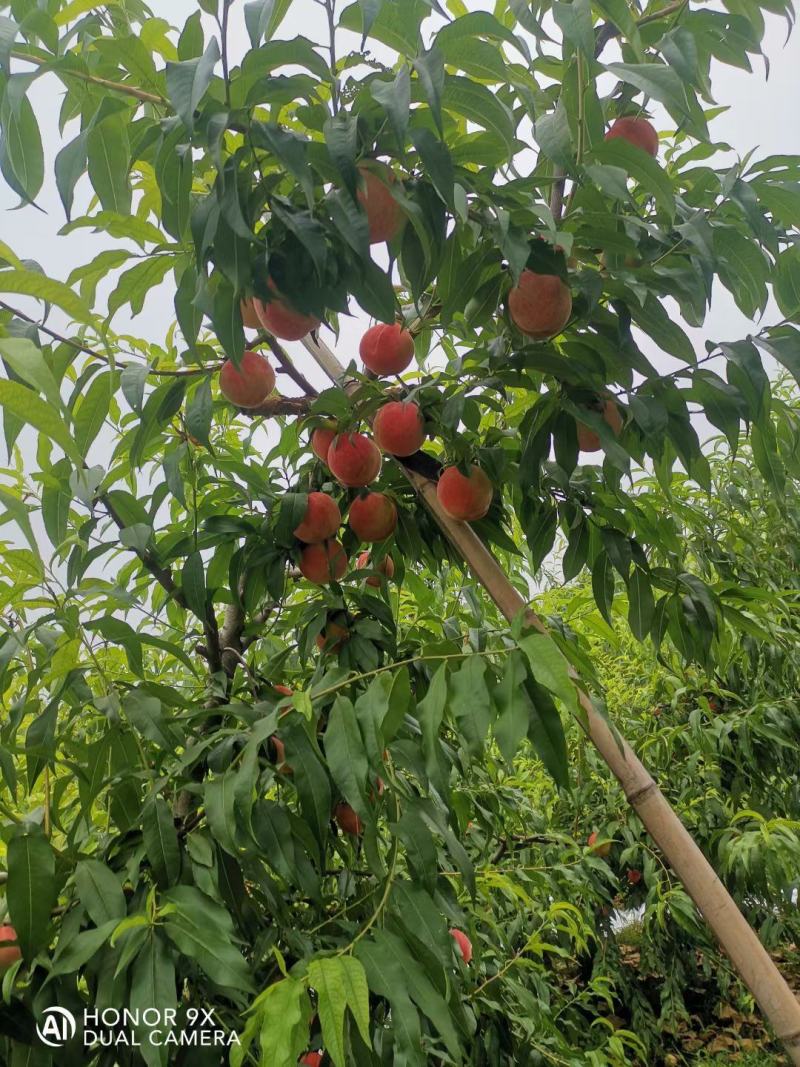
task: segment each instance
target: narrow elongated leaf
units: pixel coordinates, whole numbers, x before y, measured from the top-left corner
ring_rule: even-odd
[[[102,372],[94,378],[90,387],[81,400],[74,416],[75,436],[76,444],[81,453],[85,457],[90,446],[99,433],[108,414],[116,376],[113,372]]]
[[[63,420],[55,409],[39,397],[32,390],[17,382],[8,380],[0,380],[0,405],[7,412],[32,426],[60,446],[69,457],[80,465],[82,457]]]
[[[186,127],[191,130],[194,124],[194,114],[210,83],[215,66],[220,57],[219,46],[215,38],[212,38],[201,57],[180,63],[166,62],[166,83],[170,101]]]
[[[179,876],[181,863],[180,849],[171,811],[162,797],[154,797],[146,806],[143,813],[142,834],[146,853],[157,882],[163,888],[173,885]]]
[[[317,994],[317,1006],[326,1051],[337,1067],[346,1067],[347,1062],[344,1035],[345,1012],[349,1008],[365,1043],[369,1043],[369,992],[364,968],[357,958],[350,956],[338,956],[312,960],[308,967],[309,981]]]
[[[22,835],[12,838],[8,845],[7,855],[8,881],[6,894],[10,919],[16,931],[23,957],[28,961],[48,942],[51,911],[56,902],[55,856],[48,840],[40,833]]]
[[[368,765],[367,756],[362,739],[354,706],[348,698],[338,696],[331,710],[323,740],[326,759],[332,778],[350,805],[359,813],[364,814],[368,811],[364,796]]]
[[[120,920],[126,915],[125,898],[118,878],[106,865],[96,860],[81,860],[75,869],[75,883],[79,898],[93,922],[99,927],[112,920]]]
[[[139,1019],[146,1018],[144,1013],[149,1009],[158,1013],[163,1018],[165,1012],[175,1008],[177,1000],[175,966],[173,957],[165,940],[152,928],[134,963],[131,974],[130,1006],[133,1011],[139,1013]],[[158,1032],[142,1023],[136,1030],[139,1045],[138,1050],[148,1067],[164,1067],[168,1058],[168,1047]]]
[[[129,214],[131,205],[131,190],[128,174],[130,159],[130,146],[128,136],[128,117],[122,112],[106,119],[90,129],[87,137],[88,172],[91,183],[104,209],[121,214]]]
[[[87,323],[91,321],[92,315],[86,304],[74,292],[70,287],[35,271],[21,270],[0,270],[0,292],[20,294],[33,297],[44,302],[55,305],[67,313],[75,322]]]

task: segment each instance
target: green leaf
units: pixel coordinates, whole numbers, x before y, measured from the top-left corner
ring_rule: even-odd
[[[552,162],[561,167],[567,169],[571,168],[574,163],[574,152],[571,133],[566,109],[560,97],[555,110],[544,115],[536,120],[534,126],[534,135],[537,142],[544,153]]]
[[[88,961],[96,956],[103,945],[108,941],[118,924],[118,919],[112,919],[102,924],[99,928],[88,929],[79,933],[63,945],[60,939],[49,978],[81,970]]]
[[[361,736],[354,706],[348,698],[339,695],[330,711],[323,741],[326,760],[332,777],[347,802],[360,814],[366,814],[368,809],[364,799],[364,792],[368,769],[367,756]]]
[[[369,29],[368,36],[377,39],[402,55],[409,57],[415,57],[419,49],[421,23],[431,12],[430,4],[423,0],[403,0],[403,2],[384,2],[380,11]],[[364,9],[357,3],[353,3],[342,11],[339,21],[340,26],[364,35]]]
[[[767,285],[769,270],[766,258],[756,242],[731,226],[715,226],[714,231],[714,251],[718,259],[718,271],[720,280],[731,293],[741,311],[750,318],[764,310],[768,297]]]
[[[347,189],[354,199],[356,195],[358,176],[355,163],[358,146],[358,131],[356,118],[341,110],[337,115],[326,120],[323,130],[327,149],[331,159],[342,178]]]
[[[7,855],[8,882],[6,892],[9,917],[16,931],[23,957],[27,960],[32,960],[36,953],[48,943],[51,912],[57,900],[57,890],[55,874],[55,856],[49,842],[41,833],[14,836],[8,844]]]
[[[560,788],[569,787],[568,753],[565,732],[558,710],[549,692],[530,678],[526,678],[525,687],[532,701],[532,708],[528,724],[527,735],[534,749],[542,760],[546,769]]]
[[[437,192],[449,209],[454,213],[454,172],[452,159],[448,149],[444,142],[438,140],[430,129],[420,127],[412,130],[412,139],[424,166]]]
[[[494,131],[502,137],[510,157],[515,153],[515,120],[512,112],[495,94],[486,87],[467,78],[448,75],[445,80],[442,102],[445,109],[460,115],[489,131]]]
[[[6,83],[0,106],[0,126],[2,133],[0,140],[0,169],[9,185],[25,200],[32,202],[40,190],[44,179],[44,157],[40,131],[32,106],[24,93],[29,78],[24,75],[12,75]]]
[[[651,582],[649,576],[641,569],[635,566],[628,583],[628,596],[629,602],[628,621],[632,632],[637,639],[643,641],[649,634],[653,619],[655,608]]]
[[[492,706],[486,680],[486,662],[482,657],[475,655],[467,658],[458,670],[452,674],[450,680],[451,690],[450,701],[460,734],[466,744],[467,751],[476,756],[483,750],[492,719]]]
[[[134,317],[143,310],[146,297],[152,288],[160,284],[169,270],[175,266],[175,256],[163,254],[148,257],[120,275],[117,285],[110,295],[108,302],[108,316],[110,320],[122,306],[130,304]]]
[[[350,288],[353,295],[363,310],[380,321],[389,323],[394,321],[396,308],[395,295],[391,275],[376,265],[372,260],[368,259],[362,265],[362,276],[350,278]]]
[[[20,383],[8,380],[0,380],[0,405],[7,412],[26,422],[60,446],[68,456],[78,464],[82,463],[82,457],[63,420],[52,406],[40,398],[30,389]]]
[[[163,798],[155,796],[145,805],[142,818],[142,837],[146,853],[156,881],[160,887],[164,888],[174,884],[177,880],[181,870],[181,853],[171,810]]]
[[[317,1006],[325,1049],[337,1067],[346,1067],[347,1061],[344,1034],[345,1011],[349,1008],[365,1044],[370,1045],[370,1030],[369,993],[365,971],[359,960],[351,956],[336,956],[311,960],[308,969],[309,983],[317,994]]]
[[[41,351],[30,339],[21,337],[0,337],[0,355],[16,374],[33,388],[42,393],[53,407],[60,410],[61,404],[60,391],[54,376]]]
[[[425,697],[418,703],[417,716],[422,727],[423,747],[425,758],[426,770],[432,782],[441,788],[443,784],[443,772],[441,766],[441,751],[439,732],[447,702],[448,686],[447,665],[442,662],[434,674]]]
[[[117,113],[94,126],[88,131],[87,145],[89,178],[103,208],[123,215],[130,213],[132,196],[128,173],[130,162],[130,146],[128,136],[129,116],[125,113]]]
[[[152,1016],[154,1008],[163,1019],[167,1011],[175,1009],[177,1002],[175,964],[166,942],[152,927],[150,933],[136,958],[131,972],[130,1005],[133,1012],[138,1012],[140,1018],[147,1017],[143,1014],[149,1009]],[[148,1067],[165,1067],[168,1055],[168,1048],[157,1030],[143,1024],[134,1028],[138,1041],[138,1051]]]
[[[611,625],[611,610],[615,586],[613,567],[606,551],[599,551],[592,568],[592,589],[596,604],[604,619]]]
[[[356,948],[356,955],[364,965],[370,989],[374,993],[387,997],[392,1008],[393,1021],[396,1008],[401,1014],[409,997],[431,1022],[443,1039],[451,1056],[458,1062],[462,1057],[460,1044],[447,1003],[429,978],[421,962],[413,956],[400,938],[386,930],[378,930],[359,942]]]
[[[33,297],[44,302],[55,305],[67,313],[75,321],[88,324],[92,319],[92,313],[85,303],[65,284],[32,270],[2,270],[0,274],[0,292],[20,294]]]
[[[126,914],[126,904],[124,894],[118,878],[106,865],[96,860],[82,860],[76,865],[75,876],[75,884],[79,898],[93,922],[99,927],[113,920],[120,921]]]
[[[203,622],[207,617],[205,576],[203,560],[200,551],[194,551],[187,556],[181,572],[181,588],[187,604],[196,616]]]
[[[416,71],[440,134],[444,136],[441,111],[442,95],[444,87],[444,62],[442,53],[434,46],[428,51],[421,53],[418,58],[413,61],[413,66]]]
[[[231,917],[223,907],[193,886],[179,885],[166,890],[162,895],[164,902],[174,904],[176,909],[165,916],[164,930],[181,952],[195,960],[213,983],[221,988],[235,991],[252,992],[253,984],[249,967],[236,945],[236,938]]]
[[[673,116],[679,119],[689,117],[689,106],[683,81],[675,70],[660,62],[635,64],[617,63],[606,64],[606,69],[621,80],[630,84],[654,99],[664,104]]]
[[[78,180],[87,169],[87,147],[88,131],[84,130],[75,138],[61,149],[56,156],[54,162],[54,173],[57,187],[68,221],[71,214],[74,195],[74,190]]]
[[[215,65],[220,58],[219,46],[215,38],[212,38],[201,57],[180,63],[166,62],[166,82],[168,95],[170,102],[188,130],[192,130],[194,125],[194,114],[211,81]]]
[[[614,138],[592,146],[591,156],[601,163],[621,168],[641,186],[642,190],[654,197],[658,205],[672,218],[675,211],[672,183],[663,168],[647,153],[622,138]]]
[[[775,298],[784,317],[793,320],[797,318],[800,313],[800,249],[796,244],[788,248],[779,255],[777,261],[777,270],[774,277],[773,286]]]
[[[590,0],[570,0],[566,3],[561,0],[557,0],[552,5],[553,18],[567,40],[584,53],[585,57],[593,59],[595,50],[595,38]]]
[[[207,818],[214,839],[227,851],[232,855],[237,855],[235,836],[236,827],[234,806],[236,798],[236,774],[229,771],[205,782],[203,793]]]
[[[411,98],[411,89],[410,72],[408,66],[404,64],[398,71],[393,81],[389,82],[374,80],[370,82],[370,90],[374,98],[386,110],[399,147],[404,149],[405,145],[409,119]]]
[[[452,942],[445,919],[438,904],[424,888],[415,883],[400,880],[393,886],[392,901],[392,910],[399,918],[407,942],[413,952],[419,944],[427,951],[433,953],[442,965],[449,966],[452,959]]]
[[[577,698],[575,686],[570,678],[567,661],[553,639],[548,634],[536,633],[520,639],[519,645],[528,658],[533,676],[537,682],[562,701],[568,711],[573,712],[577,707]]]
[[[83,457],[87,455],[88,449],[99,433],[108,414],[116,377],[116,372],[102,372],[96,376],[74,412],[74,428],[76,445]]]
[[[244,5],[244,12],[245,24],[252,48],[257,48],[265,35],[275,8],[275,0],[253,0]]]
[[[532,703],[524,685],[528,672],[523,655],[515,650],[506,658],[501,679],[494,691],[494,699],[499,713],[493,728],[494,736],[503,757],[509,765],[513,760],[521,742],[526,734],[532,711]]]

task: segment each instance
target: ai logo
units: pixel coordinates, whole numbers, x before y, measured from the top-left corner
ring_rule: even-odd
[[[57,1048],[65,1044],[75,1036],[76,1030],[76,1020],[72,1013],[65,1009],[54,1005],[43,1010],[44,1019],[36,1025],[37,1034],[43,1043],[50,1047]]]

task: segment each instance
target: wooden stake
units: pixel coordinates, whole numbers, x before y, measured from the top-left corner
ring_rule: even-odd
[[[652,778],[625,739],[611,729],[581,685],[576,672],[570,670],[586,720],[581,725],[618,781],[627,799],[670,864],[786,1048],[791,1063],[800,1067],[800,1003],[709,863]],[[469,525],[452,519],[440,508],[435,483],[420,474],[403,467],[405,473],[444,533],[510,623],[524,612],[527,625],[546,633],[546,626],[512,585],[499,564]],[[344,369],[328,346],[309,335],[301,342],[325,373],[337,384],[346,387]]]

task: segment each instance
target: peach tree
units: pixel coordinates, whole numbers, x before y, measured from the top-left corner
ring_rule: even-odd
[[[0,408],[9,463],[3,474],[0,790],[2,885],[0,1044],[12,1065],[52,1062],[34,1033],[43,1008],[213,1011],[231,1047],[190,1051],[159,1045],[140,1022],[136,1047],[83,1046],[81,1026],[55,1063],[179,1063],[488,1064],[627,1062],[642,1050],[634,1034],[585,1024],[610,1009],[600,984],[572,997],[555,991],[559,961],[586,949],[587,928],[569,893],[578,876],[555,861],[537,900],[499,876],[498,830],[513,811],[514,760],[528,745],[562,791],[570,788],[565,725],[577,714],[570,665],[603,697],[590,657],[557,617],[548,637],[502,621],[416,495],[408,473],[430,479],[448,516],[472,523],[526,596],[554,549],[565,581],[586,577],[606,621],[622,602],[632,635],[710,670],[738,636],[757,634],[763,602],[695,565],[670,488],[675,475],[707,494],[712,480],[702,441],[709,423],[735,448],[744,429],[757,470],[776,497],[799,475],[797,418],[772,421],[774,367],[800,377],[799,158],[737,158],[713,137],[715,64],[751,69],[770,17],[793,18],[790,0],[728,1],[718,10],[692,0],[500,0],[480,11],[458,0],[203,0],[180,28],[140,0],[0,3],[0,168],[13,205],[30,214],[56,190],[64,235],[97,236],[98,253],[59,278],[41,253],[0,242]],[[754,325],[747,337],[692,339],[721,288]],[[504,938],[479,938],[496,890]],[[59,145],[41,136],[57,100]],[[332,374],[325,344],[337,350],[347,375]]]

